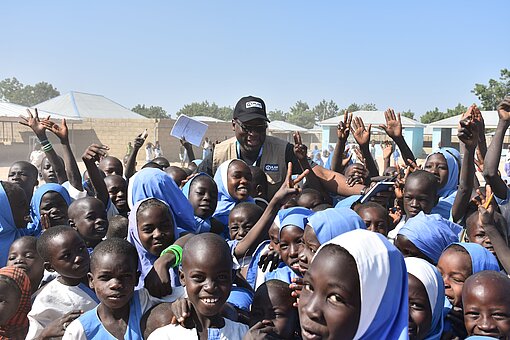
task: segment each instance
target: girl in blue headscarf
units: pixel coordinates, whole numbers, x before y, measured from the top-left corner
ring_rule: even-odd
[[[14,241],[21,236],[30,234],[26,228],[26,218],[28,214],[28,203],[24,192],[21,186],[13,183],[0,181],[0,210],[0,268],[5,266],[8,258],[9,248]]]
[[[279,268],[274,272],[266,275],[266,281],[272,279],[277,279],[286,282],[290,284],[293,278],[301,277],[299,262],[299,253],[302,246],[302,241],[304,229],[309,217],[313,214],[313,211],[300,207],[293,207],[278,211],[279,229],[279,252],[283,262],[286,265]]]
[[[298,309],[303,337],[308,338],[315,336],[324,339],[408,339],[408,289],[406,269],[402,255],[384,236],[370,231],[358,229],[340,235],[322,245],[316,254],[304,278],[304,287],[300,296]]]
[[[147,198],[157,198],[165,202],[170,208],[180,232],[187,232],[196,233],[195,220],[193,216],[193,209],[190,203],[183,194],[181,190],[177,186],[171,177],[161,170],[156,168],[144,168],[131,177],[128,187],[128,204],[132,212],[134,206],[137,202]]]
[[[479,244],[473,243],[454,243],[445,249],[438,262],[437,266],[443,277],[445,288],[445,300],[443,314],[446,319],[445,324],[444,331],[449,333],[452,332],[456,335],[462,336],[465,334],[460,334],[452,324],[456,320],[463,320],[462,299],[462,290],[466,279],[476,273],[485,270],[490,270],[499,271],[499,266],[497,260],[492,253]],[[465,332],[462,324],[458,327]],[[455,316],[450,319],[449,314]]]
[[[427,171],[437,176],[439,180],[440,187],[438,191],[439,201],[437,205],[433,208],[432,213],[440,214],[443,218],[450,219],[451,211],[455,198],[459,182],[460,164],[460,154],[455,148],[445,147],[437,150],[428,156],[425,161],[424,168]]]
[[[223,162],[218,168],[214,177],[214,180],[218,187],[218,203],[213,217],[219,221],[227,229],[229,213],[235,205],[241,202],[254,202],[253,198],[250,195],[252,188],[252,176],[249,167],[244,161],[236,159]]]
[[[308,218],[308,222],[305,227],[303,237],[303,244],[299,256],[299,261],[300,271],[303,276],[306,273],[313,256],[321,245],[337,236],[349,231],[357,229],[366,229],[366,225],[356,212],[347,208],[330,208],[325,210],[317,212]]]
[[[182,192],[192,205],[194,211],[195,227],[195,232],[198,233],[211,232],[212,224],[212,220],[211,218],[216,209],[218,200],[218,188],[212,177],[205,173],[199,173],[188,181],[182,188]]]
[[[409,219],[400,230],[395,241],[395,246],[401,251],[404,256],[412,256],[422,258],[435,265],[438,261],[444,249],[453,243],[459,241],[459,235],[462,231],[462,227],[436,214],[432,214],[428,215],[423,212],[421,212],[414,217]]]
[[[405,260],[408,276],[409,304],[409,336],[411,339],[440,340],[443,330],[443,307],[445,295],[444,292],[444,283],[441,275],[437,268],[426,261],[415,257],[407,257]],[[428,324],[425,320],[429,320]]]
[[[33,236],[39,236],[42,231],[41,215],[45,215],[49,220],[50,226],[62,225],[66,225],[69,223],[68,218],[68,208],[71,203],[71,199],[69,193],[62,185],[54,183],[46,183],[38,188],[33,195],[30,205],[30,215],[32,222],[27,226]]]

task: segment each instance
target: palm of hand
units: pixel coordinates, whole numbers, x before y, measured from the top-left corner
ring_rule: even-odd
[[[363,145],[368,143],[369,141],[370,135],[367,131],[362,128],[358,128],[354,133],[354,137],[358,143],[358,144]]]
[[[388,121],[386,131],[389,136],[390,134],[390,137],[400,137],[402,134],[402,128],[399,123],[398,121],[394,120],[392,121]]]
[[[338,139],[346,140],[348,138],[349,132],[349,127],[345,126],[345,123],[344,125],[342,121],[338,126],[337,129],[337,133]]]

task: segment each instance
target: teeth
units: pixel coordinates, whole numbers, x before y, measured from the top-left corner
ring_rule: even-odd
[[[207,304],[214,304],[218,302],[220,300],[216,298],[203,298],[202,301]]]

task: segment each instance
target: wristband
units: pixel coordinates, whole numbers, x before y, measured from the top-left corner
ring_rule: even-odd
[[[182,253],[183,251],[181,246],[177,245],[171,245],[162,251],[160,255],[161,256],[168,253],[172,252],[175,256],[176,258],[175,263],[176,264],[172,265],[172,268],[176,267],[180,265],[182,261]]]
[[[43,152],[48,152],[52,150],[53,148],[52,144],[48,141],[48,143],[44,145],[42,145],[41,150],[45,151]]]
[[[45,145],[49,143],[50,143],[48,139],[43,139],[45,140],[39,140],[39,142],[41,145]]]

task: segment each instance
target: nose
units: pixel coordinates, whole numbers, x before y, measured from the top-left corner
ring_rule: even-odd
[[[311,294],[310,295],[303,307],[304,311],[308,317],[312,320],[319,321],[317,320],[322,320],[322,309],[318,294],[314,292],[307,292],[307,294]],[[304,302],[306,301],[302,301],[300,302]],[[304,300],[306,299],[301,299]]]
[[[159,228],[155,228],[152,234],[152,237],[155,239],[161,239],[163,235],[163,234]]]
[[[205,282],[204,286],[204,290],[209,293],[211,293],[215,291],[217,287],[216,282],[213,280],[207,279]]]
[[[117,197],[121,197],[122,198],[126,197],[126,193],[125,192],[121,190],[121,192],[120,190],[117,194]]]
[[[26,264],[26,262],[24,258],[20,256],[21,257],[17,257],[14,262],[14,264]]]
[[[120,280],[116,278],[114,278],[109,282],[111,282],[110,287],[111,290],[120,290],[122,288],[122,284]]]
[[[289,255],[291,258],[295,258],[298,257],[299,253],[299,246],[295,244],[291,244],[289,248]]]
[[[98,218],[95,220],[95,224],[98,225],[104,225],[106,222],[106,220],[102,218]]]
[[[478,328],[483,331],[486,332],[490,332],[496,329],[496,327],[491,316],[486,314],[487,313],[482,313],[480,316],[479,322],[477,324]]]
[[[309,263],[308,258],[308,253],[310,253],[310,252],[306,246],[304,244],[300,249],[298,256],[299,261],[303,263]]]
[[[80,263],[84,261],[82,260],[84,260],[82,256],[79,255],[75,257],[74,262],[75,264],[79,264]]]

